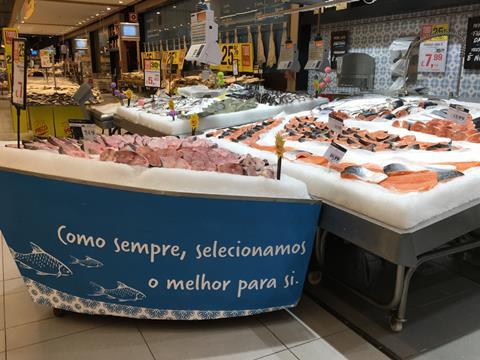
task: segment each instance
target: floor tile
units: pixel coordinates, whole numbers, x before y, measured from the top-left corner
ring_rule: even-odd
[[[116,326],[106,326],[53,340],[44,342],[10,351],[8,351],[8,360],[80,360],[91,359],[114,360],[154,360],[141,335],[135,326],[114,324]]]
[[[7,328],[53,317],[53,313],[51,308],[47,306],[35,304],[31,299],[27,292],[21,292],[13,294],[7,295],[5,297],[6,320]]]
[[[287,350],[277,353],[264,357],[263,357],[258,360],[299,360],[288,350]]]
[[[340,321],[316,303],[308,296],[304,295],[301,301],[297,307],[291,310],[296,316],[321,337],[324,337],[339,332],[347,330],[347,327]]]
[[[8,280],[18,278],[21,276],[17,266],[12,256],[5,243],[4,241],[3,256],[4,266],[3,264],[4,272],[4,280]]]
[[[421,355],[415,358],[415,360],[450,360],[454,359],[471,360],[478,360],[480,352],[480,331],[478,331],[448,343],[430,352]]]
[[[241,318],[202,322],[141,322],[139,326],[151,350],[157,359],[166,360],[194,360],[218,359],[223,358],[231,360],[247,360],[269,355],[286,349],[272,334],[266,327],[254,318]]]
[[[6,331],[2,330],[0,332],[0,352],[4,353],[6,349],[5,348],[5,332]]]
[[[259,320],[272,331],[277,338],[285,345],[290,348],[319,338],[319,335],[298,321],[286,311],[278,311],[276,312],[260,315],[256,318]]]
[[[25,292],[26,291],[26,287],[24,283],[23,278],[19,277],[21,278],[9,279],[11,280],[6,280],[4,285],[5,289],[5,294],[7,295],[16,293]],[[2,292],[3,290],[3,285],[2,287]]]
[[[325,341],[350,360],[388,360],[389,358],[361,337],[351,330],[347,330],[324,338]]]
[[[2,295],[0,298],[0,330],[3,330],[5,327],[5,323],[4,306],[4,298]]]
[[[108,317],[101,317],[75,314],[71,312],[60,318],[52,318],[18,326],[7,329],[7,348],[9,352],[12,349],[18,348],[29,345],[84,331],[104,326],[112,322],[112,319]]]
[[[303,360],[346,360],[346,358],[337,351],[329,344],[323,339],[319,339],[309,343],[301,345],[297,347],[290,349],[295,355],[298,359]]]

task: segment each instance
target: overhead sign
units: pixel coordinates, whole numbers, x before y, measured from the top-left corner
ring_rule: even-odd
[[[12,104],[18,108],[22,109],[26,109],[26,101],[27,97],[26,90],[27,75],[26,68],[26,56],[25,52],[26,48],[26,39],[15,38],[13,41],[13,73],[12,82],[13,84],[11,96],[11,100]]]
[[[480,69],[480,16],[476,17],[469,18],[466,42],[466,47],[464,69]]]
[[[421,38],[426,38],[433,35],[439,35],[436,37],[425,41],[420,44],[419,54],[418,71],[421,72],[440,73],[444,73],[446,69],[446,65],[448,46],[448,35],[444,35],[449,31],[449,24],[434,24],[432,25],[423,25],[421,28]]]
[[[293,44],[290,46],[283,44],[281,47],[277,67],[278,70],[288,70],[296,72],[300,71],[301,67],[298,59],[299,55],[298,53],[297,44]]]
[[[162,66],[166,70],[170,65],[174,65],[178,66],[178,70],[182,70],[183,69],[186,52],[186,50],[184,49],[180,49],[176,50],[170,50],[161,52]]]
[[[221,61],[222,55],[219,48],[218,42],[218,26],[214,20],[214,12],[211,10],[205,10],[191,14],[191,38],[192,44],[184,58],[188,61],[198,61],[196,62],[212,65],[219,65]]]
[[[9,89],[13,88],[12,87],[12,80],[11,82],[12,74],[12,53],[13,39],[18,37],[18,30],[15,28],[3,28],[2,31],[3,38],[3,42],[5,47],[5,56],[7,72],[8,79],[9,85]]]
[[[196,320],[243,316],[297,305],[301,296],[311,254],[320,211],[320,203],[273,200],[245,200],[165,195],[139,191],[130,191],[56,179],[4,171],[0,172],[0,186],[10,190],[2,194],[2,206],[0,210],[0,228],[35,302],[75,312],[155,319]],[[100,217],[91,217],[91,209],[101,208],[108,202],[110,211]],[[138,216],[134,226],[124,208],[136,208]],[[32,203],[27,206],[17,199],[30,199]],[[216,216],[212,218],[206,209],[214,209]],[[243,231],[231,231],[241,227]]]
[[[237,69],[239,73],[247,72],[248,73],[252,73],[254,69],[253,68],[253,43],[221,43],[219,45],[222,56],[221,60],[220,65],[216,66],[211,66],[211,69],[226,72],[233,72],[235,64],[237,64]]]
[[[323,62],[323,58],[324,48],[323,43],[322,41],[322,45],[317,45],[315,41],[311,40],[309,44],[309,51],[307,64],[305,66],[305,70],[319,70]]]
[[[144,75],[145,87],[161,88],[161,59],[144,59]]]

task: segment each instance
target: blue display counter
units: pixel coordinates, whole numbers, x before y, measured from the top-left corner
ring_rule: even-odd
[[[101,314],[136,318],[198,320],[243,316],[295,306],[300,299],[311,253],[321,205],[311,201],[207,197],[109,187],[104,184],[87,183],[0,169],[0,185],[2,189],[2,206],[0,210],[0,227],[34,302],[58,309],[89,314]]]

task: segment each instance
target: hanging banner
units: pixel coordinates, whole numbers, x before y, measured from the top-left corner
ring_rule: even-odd
[[[9,88],[10,90],[12,87],[12,51],[13,39],[18,37],[18,30],[15,28],[3,28],[2,31],[3,38],[3,42],[5,47],[5,56]]]
[[[144,82],[146,87],[150,87],[159,88],[161,87],[161,59],[144,59]]]
[[[164,51],[161,53],[162,65],[163,69],[166,69],[171,65],[169,64],[173,65],[178,66],[178,70],[183,70],[184,62],[186,53],[186,49],[180,49],[176,50],[172,50]]]
[[[440,36],[425,41],[420,44],[419,55],[418,72],[437,73],[444,73],[446,69],[446,65],[448,46],[448,35],[444,35],[449,31],[449,24],[434,24],[432,25],[423,25],[421,28],[421,38],[427,38],[433,35],[438,35]]]
[[[223,43],[219,44],[220,50],[222,54],[221,64],[217,66],[211,66],[211,69],[214,70],[226,72],[233,72],[234,63],[238,64],[238,72],[240,73],[244,72],[253,73],[253,43]]]
[[[24,4],[22,8],[21,14],[21,18],[24,20],[28,20],[33,14],[35,9],[35,0],[25,0]]]
[[[26,102],[27,97],[26,90],[27,75],[26,70],[26,57],[25,53],[26,47],[26,39],[15,38],[13,41],[12,51],[13,57],[13,70],[12,83],[13,85],[11,95],[11,103],[18,108],[25,110],[26,108]]]
[[[467,69],[480,69],[480,17],[473,17],[469,18],[466,42],[466,48],[464,68]]]
[[[320,203],[279,199],[269,200],[244,200],[172,195],[114,188],[45,177],[40,175],[11,172],[4,169],[0,171],[0,185],[6,189],[0,210],[0,228],[4,237],[34,301],[57,308],[83,313],[154,319],[195,320],[244,316],[296,305],[301,298],[320,213]],[[109,211],[101,216],[91,217],[91,210],[101,208],[109,203]],[[126,208],[135,209],[137,216],[134,225]],[[29,207],[23,202],[29,198]]]

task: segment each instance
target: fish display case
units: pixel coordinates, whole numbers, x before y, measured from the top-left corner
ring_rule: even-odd
[[[279,181],[273,178],[274,166],[258,158],[240,156],[201,139],[153,138],[138,136],[98,136],[80,143],[74,140],[60,139],[25,141],[21,150],[10,144],[0,147],[0,183],[10,191],[4,193],[0,229],[34,302],[64,311],[147,319],[197,320],[244,316],[295,306],[300,299],[311,253],[321,205],[311,200],[304,184],[285,175]],[[135,150],[125,148],[135,144]]]
[[[220,97],[178,97],[174,99],[174,109],[177,116],[171,116],[167,98],[154,100],[148,99],[142,99],[131,107],[119,105],[116,109],[114,122],[117,127],[122,128],[128,131],[150,135],[182,135],[191,133],[191,126],[189,120],[190,114],[197,113],[200,117],[197,131],[201,131],[221,127],[228,127],[265,120],[283,112],[289,114],[304,110],[310,110],[320,105],[327,103],[327,99],[274,91],[259,91],[245,88],[237,85],[230,90],[217,90],[216,94],[221,93]],[[187,92],[185,87],[182,92]]]
[[[275,134],[281,134],[286,141],[285,162],[282,166],[286,174],[302,181],[306,184],[312,197],[323,202],[320,220],[320,230],[316,250],[320,265],[324,264],[326,239],[331,233],[382,259],[394,264],[397,271],[392,281],[394,292],[389,303],[379,303],[366,294],[361,296],[381,308],[395,311],[390,323],[393,331],[401,331],[406,320],[406,308],[410,280],[419,266],[429,260],[479,247],[480,241],[459,242],[455,240],[478,227],[477,215],[480,201],[480,152],[477,118],[480,113],[480,105],[476,103],[416,97],[392,98],[381,96],[371,96],[340,100],[321,106],[313,111],[275,118],[270,121],[208,132],[204,135],[221,146],[237,152],[275,159]],[[337,161],[327,157],[332,141],[344,148],[345,152]],[[461,123],[452,118],[453,109],[458,110],[458,106],[467,110]],[[332,115],[341,122],[340,128],[333,130],[331,120]],[[314,269],[312,279],[318,278],[318,269]],[[323,267],[323,275],[333,276]]]

